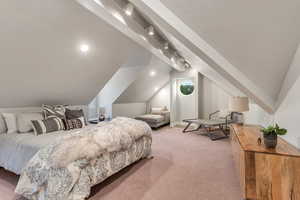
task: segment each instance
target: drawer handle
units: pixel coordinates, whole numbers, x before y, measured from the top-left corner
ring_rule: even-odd
[[[261,145],[262,143],[262,139],[259,137],[257,140],[258,145]]]

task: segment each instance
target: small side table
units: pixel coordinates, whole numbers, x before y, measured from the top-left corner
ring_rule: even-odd
[[[95,120],[93,120],[87,121],[91,124],[97,124],[101,122],[107,122],[113,120],[110,118],[105,118],[105,120],[103,121]]]
[[[92,120],[88,121],[90,124],[98,124],[99,122],[99,120]]]

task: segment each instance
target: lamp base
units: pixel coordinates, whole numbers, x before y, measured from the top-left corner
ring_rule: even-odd
[[[99,117],[99,121],[105,121],[105,116],[104,115],[100,115]]]

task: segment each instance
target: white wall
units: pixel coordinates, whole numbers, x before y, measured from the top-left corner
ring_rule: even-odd
[[[166,106],[170,111],[170,103],[171,99],[170,98],[171,92],[170,83],[168,83],[162,88],[152,97],[148,103],[148,106],[149,108],[154,107],[162,107]]]
[[[182,115],[178,109],[178,95],[177,93],[178,89],[177,81],[181,79],[192,78],[194,79],[194,97],[196,102],[198,102],[198,91],[199,79],[199,75],[198,71],[194,69],[191,69],[184,72],[172,71],[171,74],[171,107],[170,105],[171,109],[170,108],[171,113],[170,118],[171,116],[171,125],[181,124],[180,120],[182,119]],[[189,118],[198,118],[199,114],[198,112],[199,108],[198,103],[194,104],[190,103],[190,105],[187,101],[186,106],[188,106],[186,110],[193,110],[196,112]]]
[[[260,125],[265,127],[269,125],[273,124],[274,118],[274,117],[275,116],[271,115],[265,111],[258,105],[252,102],[250,102],[249,105],[249,110],[248,112],[244,112],[244,123],[247,124]]]
[[[116,117],[120,116],[133,118],[135,117],[146,113],[147,106],[146,103],[125,103],[123,104],[113,104],[112,108],[113,118]]]
[[[210,113],[212,113],[218,110],[228,110],[228,105],[231,95],[226,92],[221,88],[217,86],[214,82],[205,77],[204,77],[202,81],[203,85],[202,86],[202,91],[199,91],[199,98],[202,104],[201,106],[202,108],[201,117],[208,118]]]
[[[282,85],[280,92],[278,96],[277,104],[277,108],[279,107],[282,102],[285,98],[287,94],[293,85],[294,85],[298,78],[300,74],[300,45],[299,45],[297,50],[292,61],[288,71]]]
[[[102,90],[100,92],[89,105],[89,117],[90,119],[97,118],[98,116],[99,108],[104,106],[106,114],[105,112],[106,117],[111,118],[112,116],[112,105],[115,100],[121,95],[123,91],[127,89],[128,86],[134,82],[135,81],[143,67],[121,67],[106,84]]]
[[[148,65],[143,68],[143,69],[136,80],[120,95],[114,103],[126,103],[147,102],[156,92],[156,88],[160,88],[164,86],[165,84],[169,82],[170,76],[170,72],[172,69],[171,67],[154,56],[153,55]],[[151,76],[151,72],[155,72],[155,75]]]
[[[299,128],[300,118],[300,47],[295,55],[290,67],[289,71],[287,75],[280,93],[281,95],[279,100],[282,104],[279,104],[278,108],[275,114],[275,122],[289,131],[286,136],[283,137],[292,144],[300,148],[300,132]]]
[[[300,148],[300,131],[299,127],[300,121],[300,77],[299,77],[292,88],[291,88],[286,97],[279,108],[278,109],[275,115],[275,121],[281,126],[287,129],[288,131],[287,135],[283,137],[286,139],[291,143],[295,145]]]
[[[229,99],[233,96],[221,88],[212,81],[205,77],[204,76],[202,83],[202,91],[203,92],[199,91],[199,101],[202,101],[202,109],[201,116],[205,118],[208,118],[210,113],[211,113],[218,110],[228,110]],[[244,114],[244,120],[245,124],[251,124],[258,125],[267,126],[273,123],[273,116],[269,114],[261,108],[261,107],[254,103],[250,100],[249,106],[249,110],[250,111],[242,113]]]

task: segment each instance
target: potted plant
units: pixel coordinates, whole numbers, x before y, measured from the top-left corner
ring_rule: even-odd
[[[261,130],[263,133],[264,139],[264,143],[267,148],[275,148],[277,144],[277,135],[285,135],[287,132],[287,130],[283,128],[280,128],[277,123],[275,126],[271,126],[271,125],[266,128],[261,129]]]

